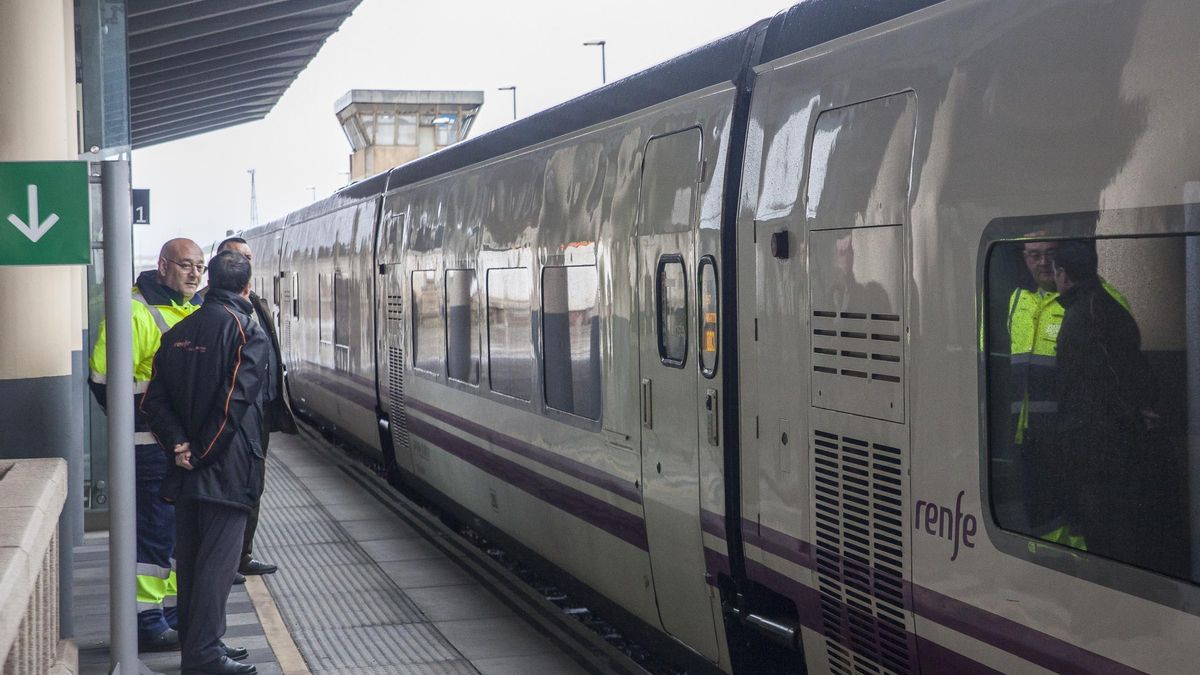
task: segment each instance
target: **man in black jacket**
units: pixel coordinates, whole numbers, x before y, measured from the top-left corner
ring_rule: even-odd
[[[269,338],[268,347],[270,351],[266,382],[263,388],[264,421],[262,439],[262,447],[265,454],[269,445],[270,433],[277,431],[296,435],[297,429],[293,415],[288,405],[283,376],[284,370],[272,312],[268,302],[251,290],[249,299],[254,309],[253,319],[265,330]],[[253,540],[258,527],[259,506],[257,502],[248,517],[239,569],[240,575],[258,575],[275,573],[277,565],[256,559],[253,555]],[[218,252],[229,250],[240,253],[253,263],[253,252],[246,240],[240,237],[230,237],[219,243]],[[265,485],[260,483],[259,492],[260,498]]]
[[[176,505],[176,559],[183,672],[205,673],[256,673],[255,667],[231,659],[245,656],[245,650],[228,648],[220,641],[225,631],[226,601],[237,569],[247,514],[256,503],[263,470],[262,433],[262,390],[269,356],[265,332],[252,321],[253,309],[248,299],[251,263],[242,255],[228,250],[215,256],[209,263],[210,289],[201,308],[165,334],[154,362],[154,375],[140,405],[160,446],[173,457],[175,465],[165,481],[160,495]]]
[[[1053,266],[1061,304],[1065,311],[1057,338],[1058,410],[1054,454],[1056,469],[1052,482],[1066,495],[1067,525],[1079,548],[1131,562],[1136,538],[1132,518],[1136,511],[1134,479],[1141,461],[1143,431],[1157,424],[1158,416],[1152,409],[1154,383],[1149,365],[1140,349],[1140,331],[1131,313],[1106,290],[1097,272],[1098,260],[1094,242],[1066,241],[1059,246]]]

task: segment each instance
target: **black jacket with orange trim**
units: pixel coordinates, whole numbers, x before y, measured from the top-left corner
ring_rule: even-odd
[[[251,319],[252,303],[236,293],[213,288],[199,310],[179,322],[165,334],[154,362],[154,374],[140,404],[152,432],[173,461],[175,445],[190,442],[192,470],[173,466],[159,493],[166,501],[208,501],[248,510],[256,503],[264,456],[261,442],[263,418],[262,390],[269,361],[268,336]]]

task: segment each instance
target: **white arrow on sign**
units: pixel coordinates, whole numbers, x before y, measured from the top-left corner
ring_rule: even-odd
[[[28,224],[13,214],[8,215],[8,221],[20,230],[31,242],[35,243],[59,221],[57,214],[52,213],[43,221],[39,221],[39,210],[36,185],[27,185],[28,203]]]

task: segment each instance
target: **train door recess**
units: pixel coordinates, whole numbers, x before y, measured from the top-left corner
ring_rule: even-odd
[[[908,313],[905,289],[909,274],[908,195],[916,120],[916,96],[903,93],[823,111],[816,120],[808,176],[805,221],[808,239],[810,332],[806,339],[812,366],[808,417],[813,498],[812,525],[819,607],[827,659],[855,672],[913,672],[918,670],[910,585],[909,432],[906,394]]]
[[[665,631],[713,661],[718,657],[716,630],[705,572],[700,523],[698,378],[696,322],[697,268],[694,252],[702,142],[701,130],[693,128],[652,139],[647,145],[643,167],[637,239],[637,302],[639,317],[639,365],[641,382],[643,502],[653,580],[660,619]]]
[[[381,409],[387,414],[388,426],[385,432],[390,435],[397,465],[409,472],[413,470],[409,442],[404,394],[405,323],[404,276],[400,262],[400,242],[404,224],[404,213],[386,214],[377,234],[376,253],[378,262],[376,327],[378,396]]]

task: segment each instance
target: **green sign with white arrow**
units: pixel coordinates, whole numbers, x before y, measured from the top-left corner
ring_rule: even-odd
[[[0,162],[0,265],[58,265],[90,263],[89,226],[89,191],[86,161],[64,161],[60,162]]]

